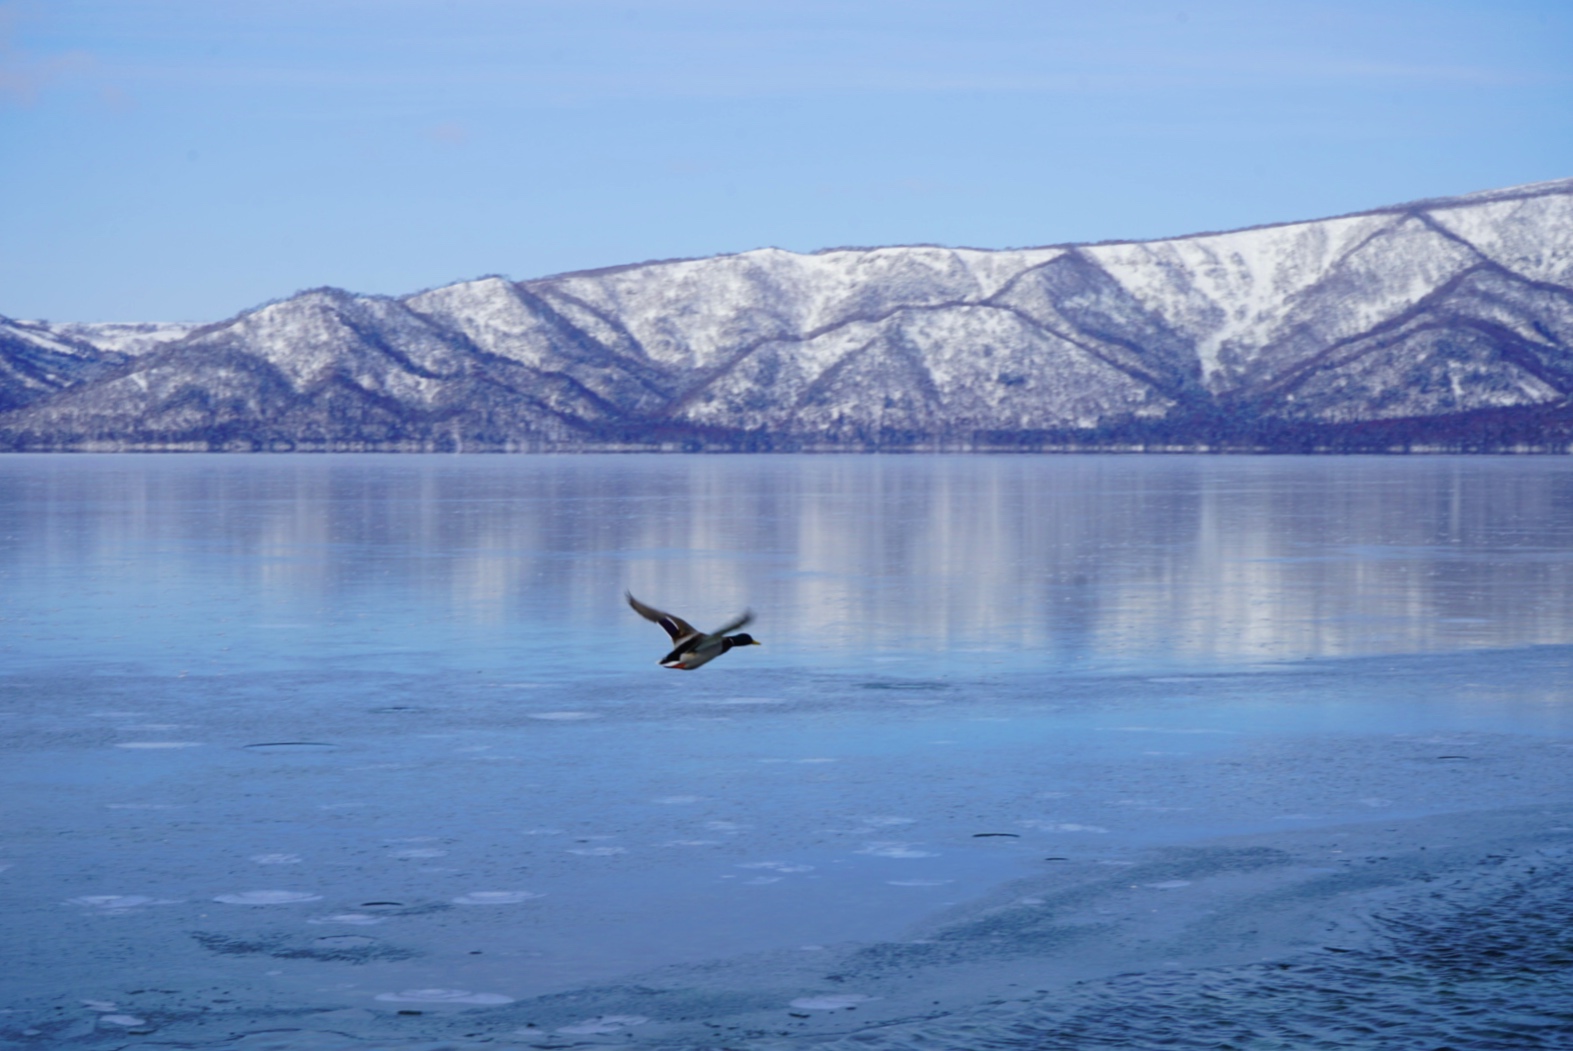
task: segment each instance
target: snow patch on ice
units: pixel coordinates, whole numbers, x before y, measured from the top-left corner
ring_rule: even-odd
[[[145,906],[182,904],[177,900],[156,898],[138,895],[92,895],[69,899],[66,903],[94,910],[109,912],[122,912]]]
[[[570,1035],[600,1035],[612,1033],[627,1028],[647,1023],[650,1019],[644,1016],[634,1015],[608,1015],[585,1020],[568,1026],[558,1027],[555,1032]],[[525,1035],[537,1035],[529,1030],[519,1030],[518,1033]]]
[[[385,922],[385,918],[368,914],[356,913],[346,913],[308,919],[307,922],[315,925],[332,924],[340,924],[360,926],[376,925]]]
[[[891,858],[919,858],[940,856],[935,852],[916,849],[915,844],[891,841],[875,841],[867,844],[855,853],[871,856]]]
[[[515,904],[542,897],[544,894],[525,891],[475,891],[452,899],[453,903],[461,905],[498,905]]]
[[[267,905],[290,904],[322,900],[322,895],[284,890],[258,890],[215,896],[212,900],[225,904],[248,905]]]
[[[1205,734],[1236,735],[1241,731],[1212,728],[1178,727],[1153,726],[1138,725],[1134,726],[1104,727],[1098,729],[1126,732],[1140,732],[1190,734]]]
[[[433,988],[376,994],[376,1001],[395,1003],[425,1003],[429,1004],[450,1003],[490,1005],[500,1005],[514,1002],[513,998],[499,994],[489,993],[477,993],[466,990]]]
[[[800,998],[790,1001],[790,1006],[800,1009],[832,1011],[850,1008],[879,998],[861,994],[830,994]]]
[[[758,869],[769,870],[782,873],[800,873],[814,871],[815,865],[796,864],[774,861],[764,861],[766,862],[742,863],[736,867],[747,869]]]
[[[145,1020],[136,1016],[121,1014],[106,1014],[99,1017],[100,1023],[124,1027],[135,1027],[147,1024]]]
[[[1109,830],[1104,827],[1088,824],[1029,819],[1019,822],[1020,826],[1042,831],[1058,832],[1107,834]]]

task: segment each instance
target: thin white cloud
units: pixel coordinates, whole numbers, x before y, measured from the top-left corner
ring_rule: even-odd
[[[93,56],[85,50],[73,49],[47,55],[32,55],[16,44],[17,24],[29,13],[28,7],[15,3],[0,3],[0,105],[32,105],[46,87],[72,75],[91,70],[95,64]]]

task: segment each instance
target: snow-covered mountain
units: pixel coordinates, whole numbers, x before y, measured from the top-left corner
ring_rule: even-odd
[[[135,356],[184,337],[199,326],[188,323],[146,322],[98,322],[94,323],[72,323],[47,326],[58,336],[92,344],[101,349],[124,355]]]
[[[207,327],[145,328],[134,341],[127,326],[0,325],[0,439],[9,448],[828,448],[1239,447],[1243,448],[1570,447],[1573,426],[1573,178],[1320,220],[1154,241],[991,251],[923,246],[829,250],[805,256],[772,248],[704,259],[645,263],[514,283],[494,276],[393,299],[316,289]]]
[[[26,322],[0,317],[0,413],[29,404],[102,375],[125,361],[124,355],[39,322]]]

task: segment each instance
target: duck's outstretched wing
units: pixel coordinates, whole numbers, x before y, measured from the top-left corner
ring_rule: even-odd
[[[644,618],[660,625],[668,633],[673,643],[687,637],[700,634],[694,627],[679,617],[659,610],[640,602],[630,592],[624,592],[629,605]]]
[[[724,636],[750,623],[753,618],[752,610],[746,610],[743,614],[712,633],[712,637]]]

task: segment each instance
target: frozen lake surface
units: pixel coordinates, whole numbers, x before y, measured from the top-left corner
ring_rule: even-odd
[[[0,456],[0,878],[5,953],[0,1048],[402,1049],[621,1046],[695,1048],[1570,1047],[1573,1028],[1573,463],[1555,458],[59,456]],[[667,639],[623,604],[624,589],[708,628],[751,606],[761,642],[690,674],[659,669]]]

